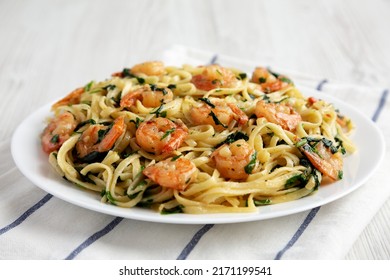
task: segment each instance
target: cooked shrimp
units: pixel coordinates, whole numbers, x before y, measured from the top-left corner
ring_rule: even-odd
[[[335,181],[341,179],[342,177],[343,162],[342,157],[340,152],[332,153],[331,148],[326,147],[322,141],[319,141],[313,148],[307,143],[300,147],[301,152],[306,156],[316,169],[317,169],[326,176],[328,176],[331,180]]]
[[[193,76],[191,81],[197,88],[201,90],[208,91],[213,89],[222,87],[226,88],[230,88],[235,87],[238,81],[234,73],[230,70],[226,68],[222,67],[218,65],[210,65],[204,67],[202,74],[196,75]]]
[[[154,119],[141,123],[138,128],[136,132],[136,140],[139,146],[145,150],[145,151],[159,155],[169,156],[175,150],[181,146],[188,134],[188,129],[185,124],[180,121],[174,122],[166,118],[159,117]]]
[[[270,73],[266,68],[262,67],[257,67],[254,71],[252,75],[252,82],[259,84],[263,92],[268,93],[278,91],[287,87],[292,83],[290,79],[285,76],[280,75],[276,77],[276,76]]]
[[[238,180],[243,180],[247,178],[257,167],[258,163],[255,151],[245,140],[241,139],[234,142],[230,144],[225,144],[220,147],[212,153],[211,158],[215,162],[216,168],[220,173],[224,177],[229,179]]]
[[[164,103],[173,99],[173,95],[172,91],[168,88],[158,88],[154,86],[152,88],[149,84],[144,86],[126,94],[122,98],[119,105],[123,108],[129,108],[134,105],[137,100],[140,100],[145,107],[157,107]]]
[[[163,62],[159,61],[149,61],[151,62],[146,62],[135,65],[131,68],[131,73],[135,75],[137,75],[141,73],[146,75],[149,76],[160,76],[164,74],[165,72],[165,67]]]
[[[294,131],[299,123],[302,119],[299,113],[294,110],[291,106],[287,105],[272,103],[267,103],[262,100],[257,102],[255,110],[255,115],[259,118],[264,117],[270,122],[280,125],[284,130]]]
[[[181,191],[185,189],[188,185],[196,179],[197,173],[197,169],[194,163],[190,160],[186,158],[179,158],[175,160],[174,158],[169,158],[165,160],[152,165],[150,165],[143,170],[143,174],[150,179],[155,182],[159,185],[163,187],[176,189]]]
[[[41,144],[44,152],[48,153],[48,154],[54,151],[59,149],[62,145],[70,136],[73,132],[77,125],[77,123],[73,115],[69,112],[65,112],[60,115],[52,120],[46,127],[43,132],[41,136]]]
[[[52,105],[52,109],[54,109],[60,106],[67,105],[71,105],[80,103],[81,96],[84,92],[84,88],[82,87],[81,87],[74,90],[66,96]]]
[[[161,76],[165,74],[165,67],[163,62],[159,61],[149,61],[151,62],[146,62],[134,65],[131,69],[127,68],[120,72],[116,72],[111,75],[114,77],[121,77],[121,78],[130,76],[130,77],[134,76],[138,76],[139,74],[143,74],[149,76]]]
[[[229,126],[234,119],[240,125],[244,125],[248,122],[248,118],[246,114],[239,108],[233,103],[227,103],[222,100],[213,100],[207,103],[204,103],[200,106],[191,108],[190,113],[191,122],[196,125],[207,124],[212,125],[216,129],[220,131]]]
[[[110,150],[118,139],[124,132],[126,130],[126,126],[123,117],[117,117],[113,123],[111,128],[103,125],[92,125],[87,128],[82,134],[76,145],[76,150],[78,155],[81,159],[93,152],[101,153]]]

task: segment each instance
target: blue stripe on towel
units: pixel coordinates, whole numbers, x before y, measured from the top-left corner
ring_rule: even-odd
[[[323,80],[318,84],[316,88],[318,91],[322,91],[323,85],[329,82],[327,81],[329,80],[325,79]]]
[[[4,234],[5,233],[14,228],[20,224],[25,220],[37,210],[47,203],[53,196],[51,194],[47,194],[39,201],[31,207],[15,220],[15,221],[8,225],[0,229],[0,235]]]
[[[280,260],[283,255],[286,251],[292,247],[306,229],[308,225],[309,225],[316,215],[320,208],[320,205],[319,207],[313,208],[306,217],[302,224],[300,225],[298,229],[293,236],[286,245],[283,249],[278,252],[274,259],[276,260]]]
[[[319,207],[313,208],[308,214],[303,222],[290,240],[283,249],[279,251],[276,255],[274,259],[276,260],[280,260],[285,252],[291,248],[300,237],[305,230],[312,221],[321,207],[320,205]],[[388,94],[388,89],[385,89],[382,94],[379,102],[372,118],[372,119],[375,123],[377,121],[382,110],[386,102]],[[318,84],[317,89],[317,90],[321,91],[324,84],[329,82],[325,79]]]
[[[211,59],[209,63],[210,64],[215,64],[218,58],[218,56],[216,53]]]
[[[207,224],[204,226],[197,232],[196,233],[190,241],[185,247],[177,258],[177,260],[185,260],[187,257],[195,247],[203,236],[206,233],[215,225],[213,224]]]
[[[386,102],[389,91],[390,90],[386,89],[382,92],[382,95],[379,103],[375,112],[374,113],[373,117],[372,115],[372,119],[375,123],[377,121],[382,110]]]
[[[121,217],[116,217],[116,218],[109,223],[109,224],[99,231],[98,231],[92,235],[88,238],[82,243],[65,258],[65,260],[71,260],[75,258],[79,253],[92,244],[96,241],[110,232],[124,219]]]

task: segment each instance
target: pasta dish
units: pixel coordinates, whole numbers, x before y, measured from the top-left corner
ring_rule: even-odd
[[[83,189],[100,193],[101,201],[126,208],[137,207],[150,208],[163,214],[174,213],[199,214],[229,212],[254,212],[259,206],[291,201],[313,194],[320,186],[343,178],[343,157],[356,149],[349,137],[354,125],[352,121],[331,104],[313,97],[305,97],[288,77],[262,67],[256,67],[251,75],[236,69],[214,65],[198,66],[184,65],[180,67],[166,66],[163,62],[152,61],[135,65],[112,74],[110,78],[99,82],[92,81],[82,87],[76,89],[51,106],[53,113],[41,135],[42,150],[48,155],[50,163],[60,176]]]

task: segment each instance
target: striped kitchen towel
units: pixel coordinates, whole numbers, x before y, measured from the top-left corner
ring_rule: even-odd
[[[378,210],[390,195],[386,173],[390,166],[390,157],[387,151],[381,166],[361,188],[334,202],[292,215],[260,221],[230,224],[179,225],[147,222],[121,218],[95,212],[76,206],[58,199],[36,187],[18,171],[12,159],[9,141],[0,142],[0,191],[0,259],[143,259],[147,260],[162,259],[166,260],[203,259],[342,259],[350,249],[356,239]],[[386,144],[389,144],[389,125],[390,112],[387,100],[388,90],[339,83],[280,69],[276,69],[288,75],[298,84],[318,90],[348,102],[372,119],[384,133]],[[166,64],[179,65],[184,63],[197,64],[219,63],[225,66],[234,66],[240,69],[248,69],[256,65],[218,54],[210,53],[179,46],[175,46],[165,52],[161,58]]]

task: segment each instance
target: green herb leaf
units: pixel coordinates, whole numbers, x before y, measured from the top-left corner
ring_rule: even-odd
[[[210,106],[211,108],[215,108],[215,105],[207,98],[200,98],[198,99],[204,102]]]
[[[171,159],[171,161],[175,161],[183,155],[184,154],[180,154],[175,156]]]
[[[330,147],[333,145],[332,141],[328,139],[324,138],[321,139],[325,146],[329,148]]]
[[[163,104],[161,104],[157,109],[151,112],[151,114],[156,114],[156,117],[162,116],[160,117],[166,117],[166,115],[167,113],[162,111],[163,107]]]
[[[218,145],[214,147],[217,148],[223,145],[224,144],[229,144],[241,139],[245,139],[243,140],[248,141],[249,139],[248,135],[240,131],[237,131],[237,132],[229,134],[225,140],[218,144]]]
[[[284,76],[282,77],[280,77],[279,80],[283,82],[285,82],[289,84],[293,84],[293,82],[288,78]]]
[[[265,94],[262,99],[263,100],[267,103],[270,103],[271,101],[269,96]]]
[[[84,91],[85,92],[91,91],[89,90],[91,89],[93,84],[94,84],[94,81],[90,81],[86,86],[85,84]]]
[[[298,174],[288,179],[285,184],[285,189],[287,189],[295,186],[299,184],[306,183],[307,180],[306,179],[302,174]]]
[[[130,120],[131,123],[134,123],[136,128],[138,128],[141,123],[143,122],[143,120],[137,117],[136,116],[136,120]]]
[[[340,151],[343,155],[346,154],[346,151],[343,145],[343,142],[340,138],[336,137],[335,136],[335,140],[338,144],[338,149],[340,149]]]
[[[240,80],[243,80],[247,78],[247,74],[245,73],[239,73],[238,76]]]
[[[128,195],[129,198],[131,199],[135,199],[142,191],[138,191],[138,192]]]
[[[144,84],[145,83],[145,79],[140,77],[135,77],[137,80],[139,84]]]
[[[116,85],[112,84],[108,84],[107,86],[101,88],[108,91],[110,91],[116,88]]]
[[[113,123],[109,124],[109,125],[107,129],[100,129],[98,132],[98,139],[97,143],[100,143],[104,138],[108,132],[109,132],[112,127],[114,123]]]
[[[256,165],[257,157],[257,151],[255,151],[251,156],[250,162],[246,165],[244,169],[247,174],[252,174],[253,170]]]
[[[163,208],[161,212],[161,214],[166,215],[166,214],[170,214],[183,213],[183,209],[184,207],[183,205],[179,205],[173,208],[169,209],[167,209]]]
[[[260,206],[267,205],[271,204],[271,200],[269,199],[264,199],[262,200],[254,200],[255,207],[256,206]]]
[[[265,83],[266,82],[266,78],[265,77],[261,77],[258,79],[260,84]]]
[[[105,193],[107,198],[111,204],[116,205],[116,201],[112,196],[112,194],[108,191]]]
[[[297,148],[298,148],[308,143],[307,139],[305,138],[303,138],[295,144]]]
[[[277,78],[281,75],[280,74],[273,71],[269,68],[267,68],[267,69],[269,73]]]
[[[171,128],[173,129],[166,130],[164,134],[161,138],[160,140],[162,140],[167,137],[175,131],[175,128]]]
[[[97,143],[100,143],[103,139],[107,133],[108,131],[109,130],[102,129],[98,131],[98,139]]]
[[[145,83],[145,79],[144,78],[138,77],[136,76],[131,73],[131,69],[127,68],[124,68],[122,71],[122,77],[136,78],[139,84],[143,84]]]
[[[152,200],[154,199],[147,199],[149,200],[141,201],[135,205],[138,207],[145,208],[151,208],[151,205],[152,207],[154,201]]]
[[[214,85],[218,83],[221,84],[221,80],[215,79],[213,81],[212,79],[212,84],[214,84]]]
[[[130,71],[132,70],[128,68],[124,68],[122,71],[122,77],[134,77],[134,76]]]
[[[55,134],[51,139],[50,142],[54,144],[58,143],[59,141],[59,134]]]
[[[95,120],[91,119],[88,119],[88,120],[81,122],[76,126],[75,131],[79,130],[79,129],[85,125],[90,124],[96,124]]]
[[[338,172],[338,179],[340,179],[340,181],[343,177],[343,172],[344,171],[340,170]]]
[[[227,128],[227,126],[220,122],[220,121],[217,117],[213,111],[211,111],[209,115],[210,116],[211,116],[213,120],[216,125],[220,125],[225,128]]]

